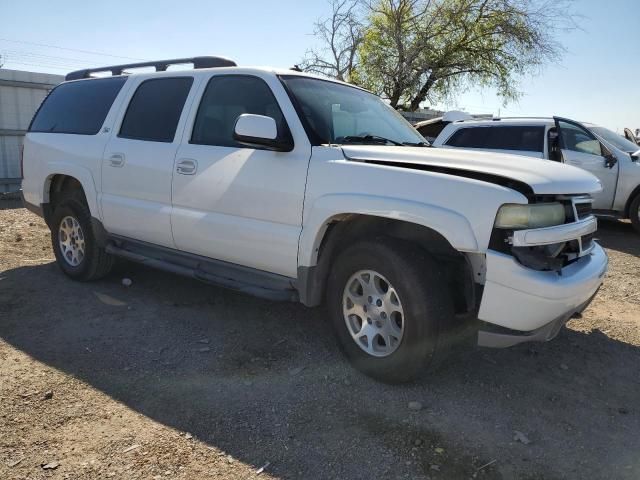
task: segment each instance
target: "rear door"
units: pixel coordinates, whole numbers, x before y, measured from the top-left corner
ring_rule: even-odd
[[[111,233],[168,247],[174,247],[171,229],[171,185],[175,156],[184,122],[185,104],[189,104],[194,77],[183,75],[174,77],[162,77],[143,80],[136,86],[128,104],[120,114],[120,120],[116,122],[113,134],[105,148],[102,166],[102,186],[101,203],[105,228]]]
[[[619,166],[617,161],[611,159],[611,154],[590,131],[577,122],[559,117],[554,117],[558,134],[558,139],[563,162],[586,170],[598,177],[604,190],[594,195],[593,209],[607,210],[612,208],[616,190]]]

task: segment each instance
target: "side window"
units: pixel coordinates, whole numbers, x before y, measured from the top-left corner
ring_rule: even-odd
[[[261,79],[256,77],[239,75],[224,75],[213,77],[209,82],[203,95],[195,120],[190,143],[197,144],[247,148],[234,140],[233,135],[236,122],[239,116],[246,113],[272,117],[276,122],[278,133],[278,138],[282,140],[290,138],[290,133],[284,117],[274,96],[267,84]]]
[[[461,128],[455,132],[447,141],[445,144],[456,147],[471,148],[486,148],[486,136],[488,128],[474,127],[476,128]]]
[[[176,77],[146,80],[140,84],[130,102],[120,128],[119,137],[132,139],[161,142],[173,142],[179,120],[193,81],[193,77]]]
[[[98,133],[116,97],[126,81],[126,77],[110,77],[112,78],[79,80],[62,84],[53,89],[41,105],[33,119],[29,128],[30,132],[64,133],[73,134],[94,135]]]
[[[594,155],[602,156],[603,154],[600,142],[596,139],[594,135],[590,132],[574,124],[561,121],[557,121],[560,128],[560,135],[562,148],[572,151]]]
[[[459,130],[447,141],[447,145],[469,148],[479,148],[499,150],[526,151],[543,153],[544,149],[544,136],[545,128],[541,126],[493,126],[487,127],[464,128]]]

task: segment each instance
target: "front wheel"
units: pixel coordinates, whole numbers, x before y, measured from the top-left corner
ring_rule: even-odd
[[[335,260],[328,281],[327,299],[329,312],[342,348],[355,366],[364,373],[379,380],[390,383],[400,383],[412,380],[427,368],[435,352],[439,335],[454,314],[453,305],[448,285],[438,263],[426,253],[410,244],[385,238],[356,244],[344,250]]]
[[[633,201],[631,202],[629,210],[629,217],[632,224],[636,231],[636,232],[640,233],[640,194],[637,194]]]

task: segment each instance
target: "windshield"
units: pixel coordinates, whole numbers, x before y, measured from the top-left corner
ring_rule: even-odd
[[[612,131],[607,129],[603,127],[588,127],[592,132],[599,136],[607,142],[611,144],[625,152],[632,153],[640,150],[640,146],[637,145]]]
[[[357,88],[322,80],[298,76],[283,76],[281,78],[297,106],[299,113],[315,138],[316,143],[327,144],[365,143],[383,145],[425,145],[426,141],[399,113],[382,101],[379,97]]]

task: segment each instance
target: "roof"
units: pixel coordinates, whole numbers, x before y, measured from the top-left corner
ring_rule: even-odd
[[[456,121],[455,124],[467,124],[475,126],[498,125],[533,125],[531,124],[543,125],[554,124],[554,119],[550,117],[497,117],[492,119],[477,119]]]

